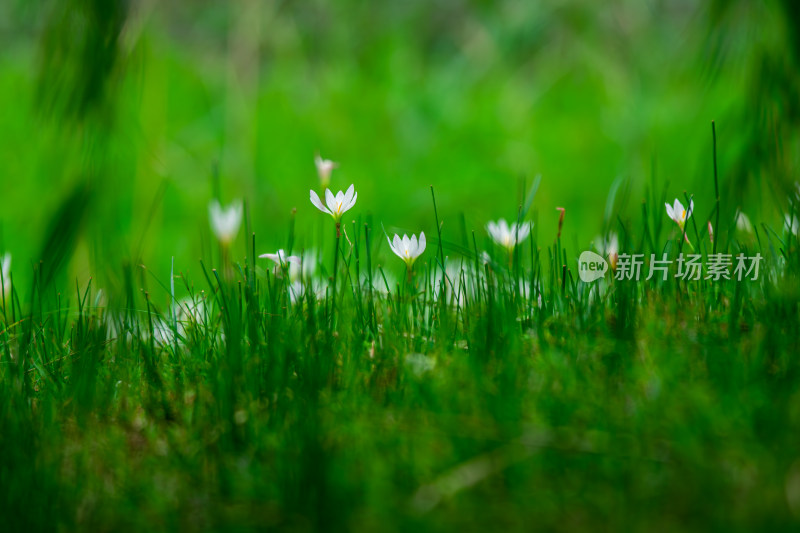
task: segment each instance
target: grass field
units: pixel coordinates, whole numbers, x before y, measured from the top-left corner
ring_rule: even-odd
[[[177,3],[66,1],[0,5],[0,158],[4,163],[0,202],[0,365],[0,529],[11,531],[541,531],[788,531],[800,529],[800,225],[798,69],[800,44],[791,2],[613,2],[600,14],[590,2],[406,3]],[[601,279],[587,282],[586,252],[607,269]],[[740,273],[738,255],[761,258],[757,269]],[[695,280],[684,276],[690,253],[703,265]],[[715,280],[712,265],[725,256],[730,261]],[[639,256],[643,276],[625,275]],[[667,270],[644,279],[666,257]]]

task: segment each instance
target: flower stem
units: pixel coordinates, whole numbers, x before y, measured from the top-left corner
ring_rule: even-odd
[[[228,282],[233,279],[233,270],[231,265],[230,256],[230,245],[226,242],[222,242],[220,248],[221,266],[224,280]]]
[[[695,250],[693,246],[689,240],[687,235],[684,232],[684,237],[685,241],[692,251],[694,251]]]
[[[444,290],[445,268],[445,260],[443,250],[443,246],[441,234],[441,227],[438,216],[438,212],[436,204],[434,191],[433,184],[430,187],[432,198],[436,223],[438,239],[438,249],[440,257],[440,266],[442,273],[442,280],[441,285],[442,291]]]
[[[332,314],[335,313],[336,307],[336,299],[337,277],[338,272],[339,250],[340,245],[341,233],[340,223],[336,221],[336,243],[335,247],[334,260],[332,280]]]

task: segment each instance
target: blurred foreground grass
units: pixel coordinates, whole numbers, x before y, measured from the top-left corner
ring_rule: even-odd
[[[719,243],[719,251],[764,256],[757,280],[699,281],[597,281],[591,284],[576,280],[572,251],[528,239],[511,257],[503,252],[437,261],[444,251],[434,244],[416,264],[406,281],[368,268],[384,238],[365,229],[352,231],[353,248],[342,243],[338,277],[322,277],[332,257],[312,259],[299,288],[285,270],[254,268],[251,260],[172,279],[176,287],[138,266],[125,269],[125,290],[110,296],[90,288],[59,296],[42,281],[27,303],[12,290],[2,314],[0,382],[0,508],[7,528],[14,531],[63,530],[274,530],[481,531],[489,530],[784,531],[798,526],[800,509],[798,338],[798,239],[791,231],[743,234]],[[621,250],[651,253],[650,236],[627,226]],[[654,237],[658,249],[674,259],[682,244],[674,229],[670,238]],[[705,258],[713,246],[703,237],[693,245]],[[336,239],[328,219],[329,241]]]

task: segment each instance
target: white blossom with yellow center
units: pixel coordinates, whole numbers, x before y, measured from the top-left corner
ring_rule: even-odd
[[[496,222],[492,221],[487,224],[487,231],[492,239],[499,245],[510,251],[512,251],[518,243],[520,243],[526,239],[530,233],[531,227],[531,223],[527,222],[520,224],[514,223],[510,225],[502,218]]]
[[[665,203],[667,213],[670,218],[677,223],[681,230],[683,230],[686,222],[691,216],[693,211],[693,200],[690,201],[688,212],[684,207],[680,201],[676,198],[672,207],[667,203]]]
[[[343,214],[354,206],[357,200],[357,194],[354,190],[352,183],[346,192],[339,191],[335,196],[329,189],[325,190],[326,205],[323,205],[318,195],[314,190],[310,190],[310,199],[312,204],[324,213],[328,214],[334,218],[335,222],[339,223]]]
[[[393,252],[405,262],[410,269],[414,262],[424,251],[426,247],[426,241],[424,232],[420,232],[419,238],[412,234],[410,238],[404,234],[402,240],[396,233],[393,240],[389,240],[389,245]]]

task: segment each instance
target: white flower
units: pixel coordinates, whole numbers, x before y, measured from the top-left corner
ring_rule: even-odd
[[[615,270],[619,252],[618,237],[616,233],[611,232],[604,240],[601,236],[596,237],[594,241],[594,245],[597,250],[607,256],[609,260],[611,268]]]
[[[155,343],[161,347],[167,347],[172,346],[175,342],[175,332],[170,324],[166,321],[158,317],[153,319],[153,336]],[[150,336],[144,335],[145,339]]]
[[[301,302],[303,297],[305,294],[305,287],[301,281],[293,281],[288,287],[290,299],[291,303]]]
[[[318,152],[315,156],[315,164],[321,185],[326,189],[330,182],[330,177],[333,169],[338,167],[338,163],[332,161],[327,159],[323,159]]]
[[[693,200],[690,200],[690,204],[688,212],[687,212],[681,202],[676,198],[672,207],[667,203],[665,203],[667,213],[670,218],[677,223],[679,227],[683,230],[686,222],[691,216],[693,211]]]
[[[184,327],[184,324],[190,324],[199,325],[204,323],[207,314],[205,301],[203,295],[196,295],[193,297],[187,297],[182,299],[178,302],[177,319],[179,323],[179,329]]]
[[[594,241],[594,245],[597,250],[608,255],[612,254],[616,254],[619,252],[618,239],[617,234],[612,232],[608,234],[607,238],[603,239],[601,236],[597,236]]]
[[[424,232],[420,232],[419,241],[413,233],[410,239],[406,234],[402,239],[396,233],[393,240],[389,242],[390,247],[394,253],[404,261],[409,268],[413,265],[414,261],[423,253],[426,247],[426,241]]]
[[[307,250],[299,257],[300,261],[289,261],[289,269],[290,279],[293,281],[298,281],[302,279],[309,279],[313,278],[316,270],[318,258],[316,252],[313,250]]]
[[[352,183],[345,193],[339,191],[335,196],[329,189],[325,189],[326,202],[327,206],[323,205],[318,195],[314,190],[310,190],[310,199],[313,205],[323,212],[332,216],[337,224],[339,223],[343,214],[355,205],[357,198],[357,194],[354,190]]]
[[[306,294],[313,294],[316,300],[325,300],[326,294],[327,284],[319,280],[314,279],[300,280],[293,280],[287,286],[291,303],[297,303],[302,301]]]
[[[797,235],[800,230],[800,220],[798,219],[798,215],[791,213],[793,214],[785,214],[785,228],[793,234]]]
[[[372,277],[372,290],[378,293],[386,295],[390,292],[395,290],[398,282],[395,276],[390,272],[375,270]],[[363,288],[368,289],[369,287],[369,275],[366,271],[361,274],[361,284]]]
[[[436,365],[436,359],[430,356],[420,353],[410,353],[405,355],[405,363],[411,371],[414,374],[418,377],[435,369]]]
[[[276,275],[280,275],[284,267],[290,267],[290,265],[300,265],[301,261],[300,257],[295,255],[287,256],[283,249],[279,249],[275,254],[263,254],[258,257],[272,260],[275,264],[274,271]]]
[[[490,221],[487,225],[487,230],[492,239],[499,245],[502,246],[510,251],[514,249],[517,244],[525,240],[530,233],[531,227],[531,223],[527,222],[520,224],[514,223],[509,226],[503,218],[496,222]]]
[[[241,201],[236,201],[227,206],[224,210],[216,199],[209,204],[209,213],[212,229],[220,242],[227,245],[231,243],[235,238],[238,232],[242,219],[242,205]]]
[[[8,293],[10,289],[11,285],[11,253],[7,253],[2,256],[1,268],[2,272],[2,281],[3,289],[4,293]]]
[[[736,219],[736,226],[738,230],[743,231],[749,233],[753,233],[753,227],[749,219],[741,210],[737,210]]]
[[[441,293],[440,289],[443,278],[447,290],[446,297],[446,301],[453,304],[457,307],[461,307],[464,303],[465,292],[468,297],[474,297],[474,288],[470,282],[474,277],[470,276],[470,269],[475,266],[462,260],[457,263],[456,260],[452,261],[446,255],[445,260],[445,273],[444,278],[440,267],[435,267],[432,269],[430,286],[433,300],[437,302]]]
[[[284,265],[288,264],[288,277],[290,284],[288,288],[292,302],[299,302],[308,290],[318,299],[324,299],[328,284],[323,278],[315,275],[319,257],[315,250],[306,250],[299,256],[291,256],[283,258]],[[271,254],[276,256],[284,252],[280,249],[278,254]],[[276,265],[276,273],[278,268]]]

